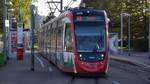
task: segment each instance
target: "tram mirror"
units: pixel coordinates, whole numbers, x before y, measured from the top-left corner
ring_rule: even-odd
[[[64,50],[66,53],[66,46],[65,44]]]
[[[108,18],[107,20],[109,24],[110,20],[110,19]]]

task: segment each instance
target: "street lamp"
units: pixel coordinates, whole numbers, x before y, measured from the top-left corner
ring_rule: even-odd
[[[123,18],[124,16],[128,17],[128,37],[129,35],[128,40],[128,44],[129,54],[128,54],[130,57],[130,37],[131,39],[130,30],[130,14],[126,13],[121,13],[121,54],[123,54]]]
[[[149,42],[148,46],[149,44],[149,50],[148,48],[149,52],[150,55],[150,15],[149,16],[149,29],[148,36]],[[150,9],[144,9],[143,12],[150,12]],[[149,55],[149,60],[150,58],[150,57]]]
[[[8,11],[8,7],[12,6],[12,2],[9,1],[8,3],[6,0],[4,0],[4,17],[3,21],[4,19],[3,23],[4,21],[4,26],[3,30],[4,34],[4,48],[3,49],[5,58],[8,58],[6,54],[8,53],[6,53],[7,51],[7,42],[6,44],[7,40],[7,30],[9,26],[9,22],[7,14],[9,13],[7,13]]]
[[[9,26],[8,31],[7,35],[8,33],[7,37],[8,35],[7,40],[7,45],[8,49],[7,52],[9,52],[8,55],[8,57],[12,57],[11,52],[11,36],[12,24],[12,19],[13,21],[12,16],[12,12],[15,10],[11,8],[12,9],[8,9],[9,22]]]
[[[32,41],[31,46],[31,69],[30,67],[31,71],[34,71],[34,36],[35,22],[35,11],[34,13],[35,9],[35,6],[32,2],[30,6],[31,20],[31,39],[32,39],[31,43]]]

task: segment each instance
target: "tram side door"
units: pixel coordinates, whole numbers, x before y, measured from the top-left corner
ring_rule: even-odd
[[[73,55],[72,42],[72,37],[71,24],[70,22],[66,22],[64,26],[64,32],[63,39],[64,37],[63,41],[64,39],[63,44],[63,53],[64,67],[67,68],[73,69],[74,68],[73,63],[74,58]]]

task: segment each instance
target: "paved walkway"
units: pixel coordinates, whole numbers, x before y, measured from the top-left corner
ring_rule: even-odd
[[[150,68],[150,62],[149,55],[150,57],[149,53],[143,52],[131,52],[130,57],[127,53],[121,54],[111,54],[111,58],[114,59],[126,62],[128,62],[142,66],[147,67],[145,68]]]
[[[30,54],[28,54],[30,53],[26,54],[24,60],[22,61],[17,61],[16,58],[10,58],[8,61],[6,66],[0,67],[0,84],[42,84],[46,82],[46,80],[49,80],[51,72],[45,67],[45,68],[41,66],[40,62],[36,60],[35,61],[35,70],[34,72],[30,70],[30,62],[31,64],[30,60],[31,62],[30,58]]]

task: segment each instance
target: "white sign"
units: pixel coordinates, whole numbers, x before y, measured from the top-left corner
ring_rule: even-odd
[[[5,27],[9,27],[9,20],[5,20]]]
[[[150,9],[144,9],[143,12],[150,12]]]
[[[23,24],[22,23],[18,23],[17,26],[17,43],[23,43]]]

